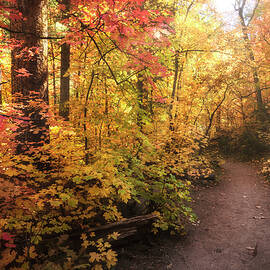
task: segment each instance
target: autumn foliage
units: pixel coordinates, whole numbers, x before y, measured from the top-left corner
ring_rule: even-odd
[[[196,218],[190,207],[190,191],[194,184],[213,177],[218,158],[208,148],[209,138],[212,146],[222,140],[224,134],[230,133],[233,137],[241,129],[256,122],[260,134],[265,134],[266,123],[257,122],[251,67],[256,64],[260,76],[263,80],[263,100],[266,115],[268,110],[268,78],[265,74],[267,67],[268,34],[264,24],[269,18],[266,11],[256,19],[250,33],[259,32],[251,43],[256,59],[247,64],[246,54],[237,50],[246,48],[239,29],[224,30],[219,19],[207,1],[155,1],[135,0],[73,1],[39,0],[42,6],[48,8],[48,18],[31,32],[30,21],[26,6],[20,6],[19,0],[0,1],[1,33],[0,53],[4,60],[0,64],[2,72],[0,126],[0,236],[0,269],[110,269],[117,264],[117,254],[112,244],[123,236],[121,229],[101,234],[98,228],[134,217],[152,214],[151,232],[157,233],[161,230],[169,230],[174,233],[183,233],[187,222],[196,224]],[[70,46],[70,62],[66,74],[60,74],[63,43]],[[69,99],[64,105],[60,99],[61,77],[69,78]],[[68,107],[68,117],[59,117],[59,106]],[[22,24],[28,27],[26,32],[21,28]],[[259,66],[262,57],[265,62]]]

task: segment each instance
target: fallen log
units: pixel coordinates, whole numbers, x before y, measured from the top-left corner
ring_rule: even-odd
[[[150,214],[124,219],[120,221],[108,224],[95,227],[90,229],[89,232],[94,232],[98,235],[103,234],[108,234],[112,232],[118,232],[119,234],[117,240],[125,238],[133,235],[137,233],[140,228],[148,224],[153,221],[157,218],[157,215],[152,213],[153,214]]]
[[[149,214],[147,215],[137,216],[135,217],[124,219],[120,221],[104,225],[96,227],[90,229],[90,232],[94,232],[104,230],[108,230],[116,228],[124,228],[128,227],[132,225],[136,225],[139,226],[149,222],[150,221],[157,218],[157,215],[155,214]]]

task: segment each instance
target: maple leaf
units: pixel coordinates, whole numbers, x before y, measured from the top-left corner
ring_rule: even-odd
[[[28,77],[32,75],[34,75],[29,72],[24,68],[19,68],[21,69],[14,70],[18,73],[20,73],[15,76],[19,77]]]
[[[110,249],[111,250],[108,250],[106,254],[107,262],[107,267],[110,268],[115,265],[116,265],[117,261],[117,253],[114,251]]]
[[[108,239],[112,239],[117,240],[117,238],[121,235],[117,232],[113,232],[113,233],[108,235]]]
[[[13,261],[16,257],[16,252],[14,250],[12,251],[9,249],[5,249],[1,254],[2,258],[0,262],[0,265],[1,269],[5,269],[5,265],[6,266]]]
[[[0,131],[4,129],[6,125],[6,118],[0,115]]]
[[[11,248],[15,248],[17,246],[15,244],[9,243],[5,243],[5,245],[4,243],[5,247]]]
[[[6,232],[3,232],[2,235],[2,239],[6,241],[12,241],[14,236],[15,235],[12,235]]]
[[[90,259],[89,257],[89,262],[92,263],[95,261],[99,262],[101,259],[101,255],[95,252],[91,252],[89,253]]]
[[[155,96],[157,97],[154,97],[155,101],[162,104],[165,104],[167,101],[166,97],[159,96]]]
[[[33,258],[37,257],[37,255],[35,251],[35,247],[34,246],[30,246],[29,249],[26,247],[25,246],[24,252],[24,256],[27,257],[28,257],[28,254],[30,258],[35,259]]]

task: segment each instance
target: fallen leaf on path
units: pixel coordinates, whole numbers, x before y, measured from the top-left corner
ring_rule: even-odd
[[[254,257],[257,256],[258,250],[258,244],[256,243],[255,247],[247,247],[245,248],[253,253],[250,254]]]
[[[260,216],[254,216],[253,219],[268,219],[268,217]]]

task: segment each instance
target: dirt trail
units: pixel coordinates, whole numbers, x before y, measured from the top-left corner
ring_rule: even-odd
[[[219,185],[209,188],[197,192],[194,209],[200,220],[200,225],[192,229],[185,241],[175,241],[167,240],[161,243],[159,247],[148,248],[140,255],[130,256],[128,266],[125,262],[119,269],[138,269],[142,270],[151,269],[163,270],[167,269],[174,270],[270,270],[270,187],[264,183],[256,174],[256,170],[251,165],[229,161],[224,166],[224,173],[222,181]]]
[[[197,199],[195,210],[197,212],[201,222],[197,229],[191,234],[185,246],[181,248],[180,261],[176,256],[171,269],[211,270],[270,270],[270,190],[256,174],[255,169],[248,165],[229,161],[224,166],[224,172],[223,181],[216,187],[204,190]]]

